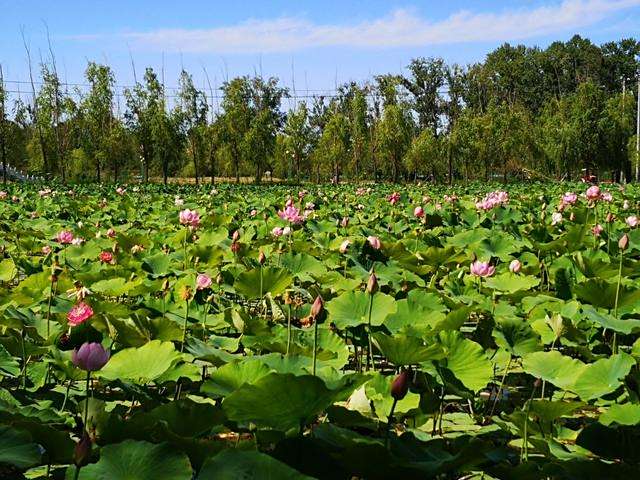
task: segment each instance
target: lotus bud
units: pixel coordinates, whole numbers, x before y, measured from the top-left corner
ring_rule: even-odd
[[[611,223],[615,220],[615,216],[610,212],[608,212],[606,218],[606,223]]]
[[[76,466],[80,467],[84,466],[88,464],[91,452],[92,444],[90,437],[86,430],[84,430],[81,440],[75,445],[73,457],[74,463]]]
[[[266,261],[266,257],[263,251],[262,250],[259,252],[258,261],[261,264],[259,265],[264,265],[264,264]]]
[[[627,234],[625,233],[620,239],[618,243],[620,250],[625,251],[628,247],[629,242],[629,238]]]
[[[240,248],[240,244],[239,243],[234,241],[231,245],[231,250],[234,254],[239,252]]]
[[[239,240],[240,236],[240,234],[238,230],[235,230],[232,236],[232,240],[233,242],[237,242]]]
[[[372,295],[377,292],[378,288],[378,284],[377,277],[374,272],[373,269],[368,280],[366,288],[367,293],[371,294]]]
[[[218,273],[217,277],[216,275],[216,283],[217,285],[221,285],[223,282],[223,277],[221,273]]]
[[[315,319],[322,313],[323,309],[323,303],[322,298],[318,295],[315,300],[311,308],[310,315]]]
[[[392,382],[390,391],[392,398],[397,401],[401,400],[405,397],[408,392],[409,386],[409,371],[403,370]]]

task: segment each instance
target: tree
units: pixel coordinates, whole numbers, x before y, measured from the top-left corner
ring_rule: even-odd
[[[332,178],[339,183],[344,166],[344,161],[348,157],[349,147],[349,126],[347,117],[339,111],[335,111],[330,117],[328,122],[325,127],[319,140],[316,152],[316,164],[317,180],[319,180],[319,175],[322,165],[330,165]]]
[[[295,179],[299,182],[302,169],[307,166],[308,158],[314,142],[314,132],[309,120],[309,115],[307,106],[305,102],[300,102],[296,109],[290,111],[287,116],[286,122],[284,126],[283,139],[284,153],[288,168],[285,168],[289,177],[291,174],[291,169],[290,162],[293,161],[293,168],[295,171]]]
[[[636,101],[633,94],[616,94],[607,99],[604,105],[599,123],[603,142],[603,158],[606,164],[612,171],[612,181],[622,180],[623,175],[630,182],[632,178],[632,163],[628,153],[628,142],[635,132]]]
[[[351,143],[352,163],[356,180],[360,179],[361,170],[369,149],[370,135],[368,108],[365,92],[362,88],[356,87],[354,95],[350,102],[349,117]]]
[[[204,93],[195,88],[192,76],[182,69],[180,77],[180,88],[178,92],[178,102],[175,113],[177,121],[183,134],[187,140],[192,159],[196,184],[199,184],[199,176],[198,159],[204,154],[204,138],[206,131],[208,106]]]
[[[411,77],[402,79],[402,85],[413,95],[412,107],[416,112],[418,116],[418,125],[421,130],[426,128],[430,129],[434,137],[439,134],[440,121],[440,117],[443,111],[444,102],[439,91],[445,84],[446,69],[443,58],[426,58],[420,57],[412,60],[408,68],[411,73]]]
[[[110,149],[111,129],[115,122],[112,111],[115,79],[110,67],[90,62],[85,72],[85,76],[90,85],[89,94],[81,101],[80,110],[82,117],[82,146],[85,152],[95,165],[96,180],[100,181],[102,165],[108,161],[111,154]]]
[[[384,110],[383,116],[377,126],[376,133],[377,150],[380,157],[391,170],[391,177],[394,182],[398,181],[402,173],[402,162],[405,154],[410,144],[414,126],[408,107],[403,101],[399,103],[387,105]]]
[[[254,77],[250,83],[250,113],[249,128],[245,136],[245,155],[250,165],[255,167],[255,182],[259,183],[268,166],[268,162],[274,152],[277,132],[281,129],[285,117],[280,108],[281,99],[287,95],[287,90],[279,86],[276,77],[265,80],[260,77]]]
[[[223,96],[222,105],[223,113],[221,117],[221,124],[223,131],[224,143],[228,146],[231,156],[233,173],[238,184],[240,180],[240,168],[243,157],[243,150],[245,137],[250,127],[251,117],[252,113],[250,108],[251,94],[251,89],[249,77],[239,77],[223,84],[222,88]]]
[[[139,153],[142,164],[142,175],[145,182],[149,180],[149,170],[151,162],[155,156],[154,131],[154,120],[159,109],[164,107],[162,101],[163,89],[152,68],[146,68],[144,76],[144,84],[136,82],[135,86],[131,89],[125,89],[125,94],[127,109],[125,120],[137,139],[139,147]],[[165,183],[167,174],[163,171]]]
[[[413,139],[404,159],[404,164],[408,171],[413,172],[414,178],[420,173],[429,172],[435,181],[442,172],[442,148],[441,141],[435,137],[430,129],[424,129]]]

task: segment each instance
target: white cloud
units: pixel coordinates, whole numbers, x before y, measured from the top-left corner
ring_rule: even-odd
[[[288,52],[320,47],[352,47],[361,48],[414,47],[430,45],[463,43],[483,41],[513,41],[570,31],[596,24],[623,10],[640,4],[640,0],[565,0],[531,9],[513,9],[487,13],[465,10],[457,12],[442,21],[430,21],[421,17],[411,10],[397,10],[389,15],[378,19],[347,25],[316,24],[306,19],[289,17],[261,20],[252,19],[235,25],[205,29],[161,29],[153,31],[120,34],[135,48],[155,51],[195,53],[263,53]]]

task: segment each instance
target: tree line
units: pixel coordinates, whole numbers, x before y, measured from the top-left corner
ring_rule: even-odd
[[[67,181],[148,180],[156,178],[194,177],[196,182],[213,181],[217,177],[264,179],[267,172],[274,177],[291,181],[392,180],[416,180],[449,181],[514,177],[574,178],[586,172],[610,176],[612,180],[631,181],[638,176],[635,130],[640,43],[633,38],[598,45],[577,35],[566,42],[556,41],[545,49],[505,44],[488,54],[484,61],[464,66],[447,63],[441,58],[415,58],[402,74],[384,74],[362,83],[350,82],[338,87],[334,95],[313,97],[285,110],[282,101],[293,94],[276,79],[245,75],[225,81],[219,90],[221,101],[217,109],[212,104],[216,92],[197,88],[191,74],[182,70],[176,95],[169,95],[158,73],[149,67],[133,86],[124,90],[124,105],[116,105],[116,78],[110,66],[89,62],[85,74],[88,90],[71,89],[59,79],[53,55],[39,64],[39,82],[31,80],[32,100],[12,99],[0,72],[0,160],[4,164]]]

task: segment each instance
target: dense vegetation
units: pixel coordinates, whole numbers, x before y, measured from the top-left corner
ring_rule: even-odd
[[[32,102],[12,102],[9,89],[0,87],[0,160],[28,171],[54,175],[63,180],[125,180],[132,177],[214,176],[262,178],[267,170],[280,179],[326,181],[332,178],[378,179],[479,179],[516,174],[537,178],[577,178],[584,168],[620,180],[638,176],[634,136],[636,73],[639,67],[640,44],[631,38],[598,46],[578,35],[566,42],[554,42],[545,49],[505,45],[488,54],[484,62],[466,66],[448,65],[440,58],[418,58],[409,63],[405,75],[381,75],[363,84],[349,83],[339,87],[334,95],[297,101],[296,93],[281,87],[276,78],[239,77],[225,82],[219,92],[211,87],[207,92],[197,89],[190,73],[182,72],[176,93],[167,92],[156,71],[150,69],[118,98],[114,74],[108,66],[89,63],[86,73],[87,88],[79,89],[62,83],[52,58],[41,63]],[[282,100],[292,97],[295,107],[285,113]]]
[[[598,479],[635,478],[640,467],[640,338],[640,230],[639,225],[640,189],[559,184],[514,185],[507,194],[482,184],[458,188],[406,186],[395,192],[387,187],[323,186],[300,192],[280,186],[122,186],[41,187],[8,185],[0,197],[0,477],[132,480],[255,479],[427,479]]]

